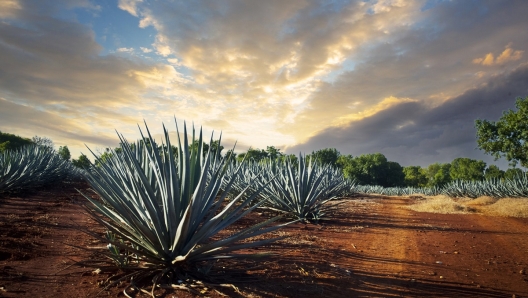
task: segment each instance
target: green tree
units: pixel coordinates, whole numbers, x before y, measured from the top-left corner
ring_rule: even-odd
[[[221,153],[224,149],[224,146],[220,145],[219,142],[221,141],[217,140],[214,140],[211,144],[211,151],[212,153],[216,153],[218,150],[218,154],[221,155]]]
[[[379,153],[375,153],[373,154],[366,154],[349,159],[338,159],[340,165],[344,165],[343,172],[345,177],[356,180],[359,184],[366,185],[380,185],[385,187],[400,186],[404,184],[404,178],[403,169],[397,162],[389,162],[383,154]]]
[[[496,158],[505,157],[513,167],[519,162],[524,167],[528,167],[528,96],[524,98],[518,97],[515,104],[518,111],[510,110],[506,111],[497,122],[479,119],[474,122],[477,130],[477,141],[478,147]]]
[[[64,146],[60,146],[58,152],[57,152],[59,155],[63,160],[70,160],[71,156],[70,152],[67,146],[66,145]]]
[[[344,174],[345,174],[346,171],[344,170],[347,166],[348,167],[352,166],[353,156],[351,155],[339,155],[339,156],[336,162],[336,166],[341,169],[342,169]]]
[[[387,169],[385,173],[384,180],[380,184],[383,186],[389,187],[393,187],[404,186],[405,182],[405,176],[403,172],[403,168],[399,163],[392,161],[388,161],[387,164]]]
[[[485,179],[500,179],[504,178],[504,176],[505,172],[501,170],[495,165],[491,165],[485,170],[485,174],[484,175]]]
[[[25,138],[12,134],[8,133],[4,133],[0,131],[0,152],[2,152],[6,150],[10,150],[18,148],[23,146],[32,144],[33,143],[30,138]]]
[[[308,156],[311,158],[322,164],[329,164],[333,166],[337,166],[337,161],[340,155],[340,152],[335,148],[326,148],[313,152]]]
[[[435,163],[428,166],[427,170],[425,171],[427,176],[428,180],[427,186],[442,186],[450,182],[451,182],[450,172],[451,164],[447,163],[443,164]]]
[[[504,178],[509,179],[517,179],[517,178],[522,176],[524,173],[521,169],[517,168],[510,168],[507,170],[506,171],[504,175]]]
[[[273,159],[274,160],[281,157],[283,154],[283,153],[279,151],[281,150],[273,146],[267,146],[266,153],[267,151],[267,158]]]
[[[294,154],[282,154],[278,159],[279,161],[284,162],[287,160],[288,160],[293,164],[295,165],[298,164],[298,157]]]
[[[258,162],[268,157],[268,152],[264,150],[260,149],[254,149],[250,148],[247,152],[243,153],[241,153],[237,156],[237,160],[241,161],[245,159],[247,161],[251,161]]]
[[[54,150],[54,145],[53,141],[49,138],[47,137],[43,137],[35,136],[32,138],[32,142],[37,145],[42,147],[46,147],[52,150]]]
[[[219,155],[224,150],[224,146],[220,145],[219,147],[219,140],[214,140],[211,145],[211,154],[213,154],[217,151],[215,150],[219,150]],[[209,146],[210,147],[208,143],[202,141],[203,151],[203,155],[205,156],[209,150]],[[199,140],[195,140],[191,145],[189,148],[191,150],[197,150],[199,142]]]
[[[110,159],[111,159],[114,154],[115,151],[113,151],[109,148],[106,148],[104,152],[101,154],[99,154],[98,159],[95,160],[95,165],[97,166],[101,166],[101,163],[105,163]],[[147,143],[147,146],[149,146],[149,143]]]
[[[486,167],[486,163],[481,160],[476,160],[468,158],[456,158],[451,162],[450,175],[452,180],[465,180],[478,181],[484,179],[484,171]]]
[[[72,159],[72,164],[76,167],[84,169],[88,169],[90,167],[91,163],[89,159],[83,154],[81,154],[78,159]]]
[[[417,187],[422,187],[426,186],[428,181],[427,177],[426,172],[424,169],[419,166],[409,166],[403,168],[403,172],[405,177],[404,180],[406,186]]]

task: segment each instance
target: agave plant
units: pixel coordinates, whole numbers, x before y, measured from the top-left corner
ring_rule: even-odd
[[[128,269],[135,269],[138,274],[155,274],[156,280],[171,276],[182,280],[196,262],[226,258],[255,257],[262,254],[235,254],[237,250],[268,244],[282,238],[276,238],[254,241],[249,238],[275,230],[287,224],[269,225],[279,218],[275,217],[222,238],[217,234],[258,207],[262,202],[252,204],[261,189],[252,193],[250,197],[244,197],[244,189],[233,199],[226,203],[226,196],[232,187],[235,174],[230,178],[224,177],[229,161],[209,152],[204,156],[202,145],[190,148],[185,124],[182,138],[178,135],[178,152],[177,156],[155,146],[147,146],[145,142],[137,142],[133,147],[122,135],[118,134],[122,147],[122,152],[114,153],[103,162],[87,171],[87,179],[102,201],[83,195],[92,205],[86,206],[89,213],[101,224],[111,232],[107,237],[95,236],[109,243],[108,256]],[[168,132],[163,125],[164,143],[161,147],[171,148]],[[146,132],[151,145],[155,143],[145,123]],[[200,128],[197,144],[202,144],[202,133]],[[196,138],[193,127],[192,138],[193,144]],[[146,138],[140,128],[143,141]],[[225,190],[218,193],[222,186]]]
[[[73,166],[68,162],[60,158],[56,152],[47,147],[32,145],[28,145],[21,148],[7,151],[0,153],[0,192],[16,191],[22,189],[33,188],[45,185],[64,178],[74,171]]]
[[[321,165],[317,163],[312,163],[300,154],[296,165],[287,159],[283,165],[276,162],[269,163],[268,172],[278,176],[262,194],[265,197],[269,199],[265,207],[269,209],[278,211],[287,214],[304,222],[311,221],[316,221],[322,218],[326,211],[336,206],[331,207],[324,204],[329,201],[335,199],[345,193],[350,187],[342,176],[331,167],[327,165]]]

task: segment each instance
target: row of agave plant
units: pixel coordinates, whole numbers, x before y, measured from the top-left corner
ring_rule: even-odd
[[[335,205],[329,206],[327,202],[336,198],[352,196],[351,190],[356,186],[354,182],[344,178],[341,171],[330,166],[316,163],[300,155],[296,161],[287,160],[283,161],[271,160],[264,162],[250,162],[238,164],[231,164],[228,175],[235,175],[234,193],[241,191],[245,186],[250,185],[250,192],[266,184],[262,189],[260,196],[265,202],[258,208],[273,210],[304,222],[309,221],[319,221],[328,210],[335,208]],[[235,174],[237,168],[242,168]]]
[[[0,193],[4,193],[22,190],[23,189],[35,188],[68,178],[79,174],[77,169],[68,162],[64,160],[53,150],[48,147],[33,145],[29,145],[13,150],[7,150],[0,153]]]
[[[148,146],[146,142],[129,143],[123,136],[118,134],[123,150],[102,161],[95,153],[99,165],[90,167],[86,174],[87,179],[101,200],[92,199],[90,195],[83,194],[91,204],[84,207],[108,232],[105,236],[88,232],[108,244],[107,256],[124,269],[133,269],[128,277],[136,279],[153,276],[152,296],[156,283],[170,283],[176,280],[187,280],[190,273],[197,263],[214,261],[219,259],[259,257],[263,254],[239,254],[240,250],[268,244],[282,238],[263,239],[255,237],[278,229],[293,222],[320,219],[327,208],[325,203],[348,192],[353,185],[348,182],[332,168],[312,163],[300,156],[297,165],[288,160],[284,163],[271,162],[262,164],[233,162],[230,156],[220,157],[219,152],[204,152],[203,146],[189,146],[193,143],[203,144],[201,129],[197,136],[193,127],[191,143],[184,123],[183,136],[178,133],[177,154],[159,148],[172,148],[167,129],[164,128],[163,146]],[[219,233],[259,207],[279,211],[279,215],[220,238]],[[142,139],[148,138],[151,145],[156,143],[145,124],[145,136],[140,128]],[[280,218],[291,218],[285,221]]]
[[[513,179],[492,179],[480,181],[471,181],[457,180],[449,183],[442,187],[388,187],[364,185],[356,186],[354,190],[359,193],[374,194],[378,194],[392,196],[419,195],[433,196],[438,195],[444,195],[459,198],[465,197],[470,198],[476,198],[482,196],[488,196],[496,198],[503,198],[508,197],[512,198],[528,196],[528,175],[525,173]]]

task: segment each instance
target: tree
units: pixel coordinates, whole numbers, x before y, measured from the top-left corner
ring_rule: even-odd
[[[294,154],[283,154],[277,159],[281,162],[290,161],[291,163],[292,164],[297,165],[298,163],[298,157]]]
[[[504,113],[497,122],[493,122],[479,119],[474,122],[477,130],[477,143],[479,148],[498,159],[504,156],[513,167],[519,162],[524,167],[528,167],[528,96],[524,98],[518,97],[515,104],[518,111],[509,110]]]
[[[76,161],[76,159],[72,159],[72,164],[76,167],[84,169],[88,169],[90,167],[91,163],[89,159],[83,154],[82,153]]]
[[[504,178],[514,180],[512,179],[516,179],[522,176],[524,173],[521,169],[517,168],[510,168],[505,172],[504,177]]]
[[[70,152],[67,146],[66,145],[64,146],[60,146],[58,152],[57,152],[59,155],[63,160],[70,160],[71,156]]]
[[[237,160],[241,161],[244,160],[258,162],[262,160],[263,159],[268,157],[268,152],[264,150],[260,149],[254,149],[250,148],[246,153],[242,153],[237,156]]]
[[[224,148],[224,146],[220,145],[219,144],[219,140],[214,140],[211,144],[211,154],[213,154],[217,151],[214,150],[219,150],[219,154]],[[206,156],[206,155],[209,150],[210,145],[208,143],[204,142],[202,142],[203,150],[203,155]],[[199,140],[195,140],[191,145],[189,148],[189,150],[197,150],[199,142]]]
[[[32,144],[33,142],[28,138],[24,138],[13,134],[7,133],[2,133],[0,130],[0,152],[2,152],[6,150],[10,150],[18,148],[23,146]]]
[[[45,137],[34,136],[32,139],[32,142],[38,146],[45,147],[50,148],[48,149],[54,150],[54,145],[53,141],[49,138]]]
[[[451,178],[450,173],[451,164],[447,163],[443,164],[435,163],[428,166],[427,170],[425,171],[427,176],[428,180],[427,186],[442,186],[450,182],[451,182]]]
[[[456,158],[451,162],[450,175],[452,180],[465,180],[478,181],[484,179],[484,171],[486,167],[486,163],[481,160],[476,160],[468,158]]]
[[[484,177],[488,180],[489,179],[500,179],[504,178],[504,176],[505,172],[501,170],[495,165],[490,165],[485,171]]]
[[[350,159],[343,159],[339,160],[339,164],[343,164],[346,163],[343,169],[343,173],[345,177],[356,180],[359,184],[366,185],[380,185],[386,187],[400,186],[403,185],[404,178],[402,166],[395,162],[389,162],[383,154],[379,153],[373,154],[366,154]]]
[[[274,160],[282,156],[283,154],[284,153],[280,152],[280,149],[276,148],[273,146],[267,146],[266,153],[267,151],[267,157]]]
[[[329,164],[333,166],[336,166],[340,153],[336,148],[326,148],[314,152],[309,156],[321,164]]]
[[[425,187],[428,181],[427,177],[426,172],[424,169],[419,166],[409,166],[403,168],[403,172],[405,177],[404,180],[406,186],[417,187]]]
[[[217,152],[218,149],[218,154],[221,155],[221,153],[224,149],[224,146],[223,146],[219,144],[219,140],[214,140],[211,144],[211,154],[213,154]],[[204,148],[205,150],[205,147]]]

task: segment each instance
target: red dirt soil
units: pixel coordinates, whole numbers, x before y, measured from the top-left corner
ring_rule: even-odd
[[[224,297],[220,292],[231,297],[383,297],[528,297],[528,219],[491,217],[480,215],[452,215],[415,212],[402,207],[413,203],[414,199],[376,196],[348,198],[329,218],[317,225],[293,224],[268,236],[290,236],[258,251],[271,251],[278,255],[259,261],[221,261],[216,264],[211,274],[211,282],[229,282],[238,289],[218,287],[203,292],[205,297]],[[104,269],[100,274],[91,273],[96,268],[86,267],[77,262],[94,260],[94,253],[84,248],[103,249],[105,244],[80,231],[78,226],[104,231],[84,212],[80,204],[85,200],[74,190],[77,188],[87,192],[88,186],[83,183],[62,183],[47,189],[12,197],[0,197],[0,297],[96,297],[123,297],[124,283],[102,291],[104,281],[117,272]],[[157,297],[195,297],[195,295],[179,290],[156,289]],[[237,225],[241,227],[268,218],[268,214],[256,213]],[[149,297],[136,292],[135,297]]]

